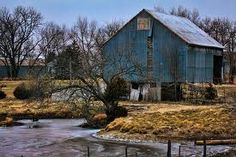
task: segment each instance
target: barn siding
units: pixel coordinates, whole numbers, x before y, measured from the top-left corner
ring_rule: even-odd
[[[156,77],[156,80],[161,80],[161,82],[174,82],[174,80],[181,82],[185,81],[186,71],[186,62],[187,46],[185,42],[184,42],[177,36],[157,21],[155,21],[154,24],[154,35],[153,33],[154,41],[154,66],[155,68],[154,73]],[[172,63],[177,63],[176,75],[174,75],[175,67],[176,66]],[[176,56],[176,60],[174,59]]]
[[[129,22],[114,36],[104,45],[104,54],[109,58],[116,58],[117,53],[117,49],[123,48],[122,51],[126,52],[128,48],[132,51],[137,60],[140,64],[144,66],[143,71],[145,75],[141,79],[140,77],[131,75],[126,79],[134,81],[146,80],[147,76],[147,38],[151,36],[152,37],[153,53],[153,77],[154,81],[159,82],[175,82],[173,81],[182,82],[213,82],[213,55],[221,55],[222,49],[198,46],[191,46],[161,23],[155,19],[146,12],[142,12],[139,14]],[[150,17],[153,30],[137,30],[137,17]],[[114,72],[117,66],[112,63],[104,67],[105,76],[112,76],[112,72]],[[177,60],[173,65],[173,60],[171,56],[176,56]],[[173,73],[173,69],[177,68],[176,76]]]
[[[117,58],[119,57],[119,53],[116,52],[121,51],[126,52],[131,51],[137,62],[143,66],[144,77],[143,75],[142,77],[135,75],[130,76],[126,79],[130,80],[137,81],[145,79],[147,74],[146,72],[147,70],[147,38],[149,34],[149,30],[137,30],[137,18],[134,18],[134,19],[130,21],[128,25],[124,26],[120,31],[119,33],[118,33],[108,41],[103,48],[104,54],[108,59],[112,59],[112,57]],[[115,73],[116,66],[110,62],[111,64],[106,65],[104,70],[104,74],[106,78],[110,78],[108,77],[111,76],[114,71]],[[146,13],[144,13],[139,15],[142,17],[148,17],[152,18]],[[128,63],[123,63],[126,64]]]
[[[213,62],[214,55],[221,55],[221,51],[216,49],[200,47],[191,47],[191,46],[189,47],[188,56],[187,68],[188,74],[188,82],[194,82],[192,83],[201,82],[213,82],[213,66],[214,60]]]
[[[146,13],[144,12],[129,22],[129,24],[122,28],[122,30],[112,38],[108,42],[104,47],[104,54],[109,58],[114,56],[115,52],[122,47],[126,47],[127,43],[133,47],[132,51],[133,51],[139,63],[144,66],[145,76],[141,79],[145,79],[147,75],[146,70],[147,72],[147,39],[150,34],[150,30],[137,30],[137,17],[149,17],[151,20],[151,25],[153,22],[153,36],[152,34],[153,42],[153,67],[154,71],[153,75],[154,81],[159,82],[159,81],[166,82],[174,82],[173,74],[170,73],[170,69],[172,66],[169,57],[173,52],[177,52],[178,64],[178,81],[186,81],[186,63],[187,45],[176,35],[161,24],[159,23]],[[108,78],[108,75],[115,71],[115,66],[110,65],[106,67],[105,74]],[[131,76],[129,79],[139,81],[137,80],[141,78]]]

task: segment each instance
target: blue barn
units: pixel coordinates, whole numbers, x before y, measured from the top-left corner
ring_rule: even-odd
[[[149,10],[143,9],[127,23],[112,37],[104,44],[103,51],[104,56],[119,56],[121,50],[125,53],[131,53],[128,51],[132,51],[132,55],[134,55],[138,62],[145,67],[144,70],[145,76],[140,79],[136,77],[129,77],[129,81],[134,82],[144,81],[155,82],[148,87],[155,86],[159,83],[188,82],[192,83],[211,82],[221,82],[223,77],[222,66],[222,55],[224,47],[189,20],[185,18],[161,13],[154,12]],[[110,66],[104,69],[106,76],[109,76],[109,70]],[[114,65],[112,69],[115,70],[118,65]],[[111,62],[111,66],[115,63]]]

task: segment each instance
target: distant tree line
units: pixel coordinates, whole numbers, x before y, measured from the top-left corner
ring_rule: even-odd
[[[177,7],[178,8],[173,8],[168,12],[163,9],[163,8],[156,6],[154,8],[155,11],[160,12],[167,14],[175,15],[187,18],[199,27],[224,46],[225,46],[224,54],[223,54],[225,59],[227,60],[230,66],[230,70],[229,72],[230,78],[231,76],[236,74],[236,68],[235,70],[236,64],[235,66],[236,60],[236,31],[236,21],[231,20],[225,17],[214,17],[216,18],[206,17],[202,18],[200,15],[199,11],[196,9],[190,10],[181,6]]]
[[[46,66],[50,62],[55,61],[56,69],[59,71],[68,73],[73,71],[77,68],[73,64],[78,62],[82,65],[85,65],[84,61],[80,60],[77,52],[99,50],[105,41],[114,34],[124,23],[120,21],[114,21],[99,27],[96,21],[89,22],[87,18],[79,17],[76,23],[70,29],[64,25],[61,26],[52,22],[44,23],[41,13],[30,7],[26,7],[18,6],[12,11],[6,8],[0,8],[0,62],[5,65],[7,69],[8,78],[17,78],[19,73],[20,68],[25,60],[30,60],[32,67],[38,60],[43,58]],[[59,76],[62,74],[58,74],[59,77],[65,77],[69,78],[69,75]]]

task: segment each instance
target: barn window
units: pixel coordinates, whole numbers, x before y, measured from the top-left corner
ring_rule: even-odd
[[[138,18],[137,21],[137,30],[149,30],[150,28],[150,18]]]

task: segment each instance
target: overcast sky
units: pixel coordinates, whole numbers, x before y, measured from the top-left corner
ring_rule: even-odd
[[[43,14],[45,21],[53,21],[59,24],[66,24],[70,26],[74,24],[78,16],[85,16],[89,18],[97,21],[102,24],[109,22],[113,20],[122,20],[127,21],[135,15],[144,8],[149,9],[153,9],[154,6],[157,5],[164,8],[164,9],[169,10],[173,7],[182,6],[191,9],[195,8],[199,10],[201,16],[203,17],[207,16],[214,17],[227,17],[235,21],[236,21],[236,0],[0,0],[0,7],[6,7],[12,9],[19,5],[27,6],[31,6],[35,8]]]

